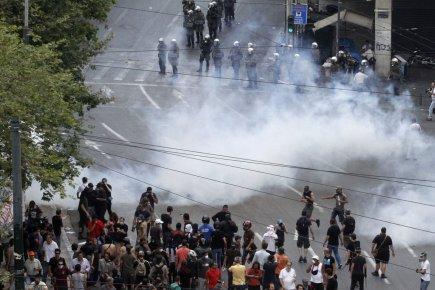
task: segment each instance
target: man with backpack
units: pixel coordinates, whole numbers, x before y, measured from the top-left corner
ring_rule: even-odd
[[[164,290],[167,288],[169,279],[169,271],[167,266],[165,265],[164,260],[162,256],[157,256],[159,257],[156,257],[155,265],[151,268],[149,277],[152,284],[159,290]]]
[[[300,256],[299,261],[301,263],[307,263],[307,255],[308,249],[310,246],[309,236],[309,232],[311,232],[312,239],[314,240],[314,235],[311,226],[311,222],[307,215],[306,211],[303,210],[302,213],[301,217],[297,220],[296,224],[297,238],[297,245],[299,252]]]

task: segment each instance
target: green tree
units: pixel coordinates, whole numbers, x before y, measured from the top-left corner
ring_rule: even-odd
[[[23,44],[15,28],[0,22],[0,137],[0,186],[1,188],[11,175],[11,151],[9,122],[12,117],[19,117],[22,122],[22,128],[21,132],[22,142],[23,188],[28,187],[34,179],[39,182],[44,194],[43,198],[50,199],[56,193],[63,195],[66,182],[79,175],[80,169],[88,164],[87,160],[81,157],[79,153],[79,140],[77,136],[81,131],[82,121],[78,114],[83,104],[81,96],[89,94],[88,89],[83,83],[77,82],[70,70],[65,69],[60,58],[60,53],[55,50],[55,46],[51,44],[36,46]]]

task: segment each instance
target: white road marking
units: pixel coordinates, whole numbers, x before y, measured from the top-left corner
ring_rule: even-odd
[[[263,240],[263,238],[259,233],[255,232],[255,235],[259,240],[261,243]]]
[[[142,71],[138,73],[134,81],[138,82],[142,82],[146,80],[145,79],[147,75],[148,72],[146,71]]]
[[[174,95],[182,102],[188,107],[190,107],[190,106],[184,98],[182,93],[179,90],[175,89],[174,90]]]
[[[302,193],[295,188],[287,184],[286,183],[286,187],[287,187],[292,190],[292,191],[296,193],[301,197],[303,196]],[[319,211],[319,212],[323,213],[324,211],[323,207],[321,207],[316,203],[314,203],[314,207],[318,209]]]
[[[132,66],[133,62],[129,61],[127,61],[127,67],[120,70],[119,72],[114,79],[116,81],[120,81],[124,80],[124,79],[127,75],[130,70],[130,69]],[[123,57],[122,55],[121,58]]]
[[[417,258],[418,257],[414,250],[413,250],[409,244],[405,243],[403,243],[403,244],[409,253],[415,258]]]
[[[128,142],[130,141],[123,136],[115,131],[106,124],[103,121],[101,124],[104,128],[117,137],[123,141]]]
[[[110,67],[100,67],[102,68],[98,71],[97,72],[93,78],[95,80],[101,80],[106,73],[110,70]]]
[[[294,236],[293,240],[294,238],[295,242],[298,238],[298,233],[296,229],[295,228]]]
[[[143,94],[147,99],[156,109],[161,110],[160,106],[156,103],[146,91],[142,85],[139,85],[140,89],[141,90]]]
[[[373,268],[374,269],[376,269],[376,264],[374,260],[366,251],[362,251],[363,254],[369,262]],[[385,282],[384,283],[389,285],[391,284],[389,280],[387,279],[381,279]]]
[[[109,159],[112,159],[112,157],[108,155],[99,148],[101,146],[96,144],[96,143],[85,138],[83,139],[85,139],[85,143],[86,145],[91,147],[98,151],[99,152],[104,156]]]

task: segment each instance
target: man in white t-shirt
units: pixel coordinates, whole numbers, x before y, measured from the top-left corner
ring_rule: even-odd
[[[76,193],[77,197],[77,199],[79,199],[81,194],[83,190],[87,187],[88,181],[87,177],[83,177],[82,179],[82,183],[78,188]]]
[[[262,249],[255,252],[253,259],[253,263],[255,262],[259,262],[261,270],[262,268],[263,270],[263,265],[265,264],[267,260],[270,255],[270,253],[268,253],[266,249],[267,249],[268,245],[264,240],[262,243]]]
[[[77,258],[73,259],[71,265],[70,270],[73,271],[75,270],[75,266],[79,263],[81,267],[80,272],[84,274],[88,274],[90,271],[90,264],[89,260],[85,258],[83,253],[84,252],[80,251]]]
[[[428,121],[432,121],[432,118],[433,110],[435,107],[435,82],[432,82],[431,84],[431,88],[428,89],[428,93],[430,94],[431,98],[431,103],[428,110],[428,115],[427,119]]]
[[[263,241],[265,241],[268,245],[266,250],[270,253],[268,254],[274,255],[276,252],[276,241],[278,238],[277,234],[275,233],[275,229],[273,225],[269,225],[267,228],[267,232],[263,235]]]
[[[420,254],[419,260],[420,264],[420,268],[416,269],[416,272],[421,274],[421,279],[420,290],[427,290],[430,283],[430,274],[431,276],[430,268],[430,263],[427,258],[427,254],[428,253],[424,252]]]
[[[296,274],[295,270],[291,267],[293,262],[289,261],[284,269],[281,270],[279,276],[280,282],[283,288],[281,289],[286,290],[292,290],[296,289],[295,283],[296,279]]]
[[[55,255],[55,250],[59,248],[56,242],[52,240],[52,236],[51,234],[47,234],[46,239],[47,240],[43,242],[42,251],[43,249],[43,258],[44,256],[43,263],[43,272],[44,278],[47,276],[49,264],[50,259],[54,257]]]

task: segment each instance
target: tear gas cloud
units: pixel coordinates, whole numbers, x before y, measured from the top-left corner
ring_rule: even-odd
[[[260,90],[249,93],[223,80],[202,77],[199,90],[181,87],[176,88],[188,101],[188,106],[182,102],[163,112],[151,113],[139,104],[129,109],[138,116],[143,116],[143,121],[151,131],[143,132],[144,140],[130,140],[155,144],[251,159],[309,167],[394,176],[428,178],[435,160],[433,152],[433,137],[410,132],[409,126],[415,109],[410,99],[405,96],[380,95],[336,89],[332,90],[313,87],[299,87],[284,85],[260,84]],[[239,203],[259,193],[162,169],[145,166],[126,161],[116,168],[127,174],[196,200],[216,206]],[[256,189],[289,184],[301,190],[305,184],[271,176],[160,153],[145,153],[137,149],[136,158],[194,174]],[[421,228],[431,229],[429,213],[433,208],[365,196],[365,207],[359,207],[351,202],[349,207],[356,212]],[[399,186],[386,182],[370,182],[349,178],[352,184],[347,187],[435,204],[435,196],[432,189],[412,186]],[[96,173],[97,167],[90,172],[85,171],[83,175],[92,175],[92,180],[97,181],[105,175],[114,186],[114,200],[130,203],[137,203],[138,195],[147,186],[110,172]],[[306,172],[286,168],[272,167],[221,160],[213,161],[295,177],[302,175],[310,180],[332,184],[343,184],[343,178],[330,174]],[[315,85],[319,67],[311,62],[306,54],[290,74],[292,83]],[[390,233],[400,233],[404,240],[415,242],[415,236],[424,237],[422,233],[393,226],[388,226]],[[358,227],[370,234],[378,232],[380,224],[362,218],[358,220]],[[173,202],[179,204],[194,203],[183,198],[171,196]],[[185,39],[181,29],[168,38]],[[344,89],[352,89],[351,85],[344,85],[338,82],[330,85]],[[318,187],[316,191],[322,194],[332,190]],[[288,80],[287,70],[283,68],[281,78]],[[189,63],[191,67],[197,67],[197,58]],[[287,192],[292,198],[297,198],[296,194]],[[229,39],[225,46],[229,46],[234,39]],[[182,66],[186,65],[186,60],[181,60]],[[242,77],[246,75],[242,69]]]

